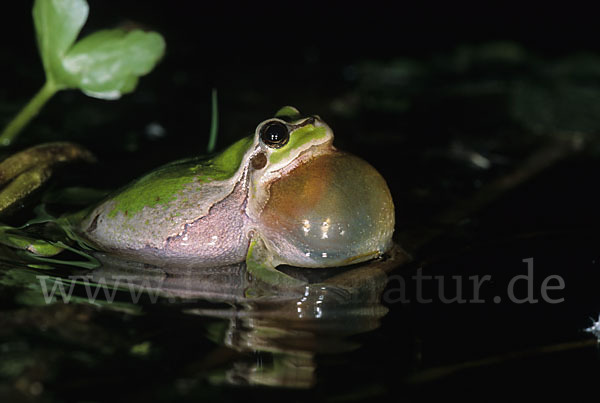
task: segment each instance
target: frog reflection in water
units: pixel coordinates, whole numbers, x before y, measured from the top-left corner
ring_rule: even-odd
[[[284,107],[274,117],[259,124],[254,134],[238,141],[211,159],[196,158],[174,162],[157,169],[110,196],[95,207],[88,210],[80,221],[66,220],[76,233],[98,249],[131,260],[159,266],[192,268],[225,266],[246,261],[248,270],[264,279],[278,272],[274,268],[282,264],[306,268],[345,266],[379,257],[391,247],[394,227],[394,206],[386,182],[374,168],[362,159],[336,149],[333,145],[333,131],[317,116],[302,117],[294,107]]]

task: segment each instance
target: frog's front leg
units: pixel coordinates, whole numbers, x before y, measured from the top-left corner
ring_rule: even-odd
[[[276,269],[272,253],[266,247],[264,242],[256,233],[251,240],[246,259],[247,272],[251,277],[251,282],[253,284],[246,293],[248,297],[262,295],[265,287],[271,289],[290,289],[298,287],[304,287],[307,283],[290,276]]]

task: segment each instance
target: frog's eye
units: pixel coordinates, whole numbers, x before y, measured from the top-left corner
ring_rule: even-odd
[[[271,121],[273,122],[266,123],[260,130],[261,141],[271,148],[280,148],[284,146],[288,142],[289,138],[289,132],[288,127],[284,124],[280,122],[276,121]]]

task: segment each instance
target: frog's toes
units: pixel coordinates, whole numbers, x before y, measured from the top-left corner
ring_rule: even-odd
[[[251,286],[248,292],[249,296],[254,296],[258,294],[257,289],[268,287],[276,289],[289,289],[299,287],[303,287],[308,283],[290,276],[276,269],[273,260],[271,253],[267,250],[261,239],[254,238],[250,244],[246,260],[247,272],[254,286]]]

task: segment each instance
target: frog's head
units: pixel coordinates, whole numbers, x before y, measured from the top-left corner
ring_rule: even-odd
[[[254,140],[255,148],[250,163],[250,215],[256,222],[268,248],[279,258],[278,263],[309,267],[323,267],[357,263],[378,256],[390,247],[394,226],[394,207],[386,182],[373,167],[360,158],[336,149],[333,145],[333,131],[317,116],[303,116],[293,107],[283,107],[274,118],[262,122],[256,129]]]
[[[258,125],[255,132],[255,141],[256,148],[252,160],[253,167],[262,171],[262,176],[267,177],[271,174],[292,169],[306,159],[311,158],[325,150],[332,149],[333,133],[329,126],[316,115],[304,116],[294,107],[287,106],[280,109],[273,118],[265,120]]]

